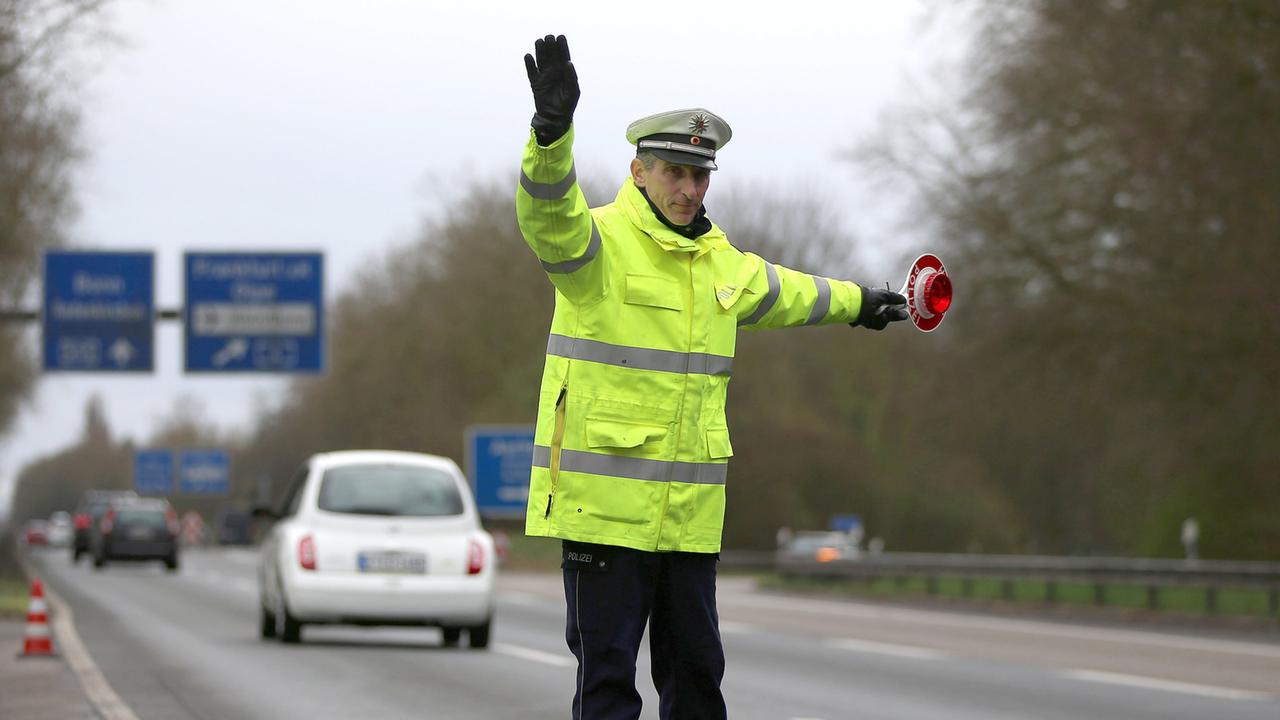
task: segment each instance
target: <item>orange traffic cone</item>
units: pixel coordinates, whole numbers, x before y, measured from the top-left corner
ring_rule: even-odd
[[[20,657],[46,656],[53,656],[54,652],[52,646],[48,622],[47,609],[42,582],[37,578],[32,581],[31,596],[25,631],[24,647]]]

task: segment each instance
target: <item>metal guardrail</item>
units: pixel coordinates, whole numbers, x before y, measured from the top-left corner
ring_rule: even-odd
[[[783,552],[727,551],[721,553],[721,563],[734,569],[771,570],[788,577],[863,579],[869,583],[889,577],[902,586],[912,579],[924,579],[927,594],[939,595],[939,582],[944,579],[960,580],[962,597],[972,597],[974,580],[999,580],[1002,599],[1015,600],[1015,580],[1044,583],[1043,601],[1050,603],[1059,602],[1059,585],[1066,583],[1092,584],[1094,604],[1106,605],[1108,586],[1125,585],[1146,587],[1146,607],[1159,610],[1162,590],[1173,587],[1204,589],[1206,612],[1217,613],[1219,592],[1226,588],[1247,588],[1267,593],[1270,616],[1280,615],[1280,563],[1271,562],[1137,558],[914,553],[863,554],[857,557],[821,562],[812,557],[796,557]]]

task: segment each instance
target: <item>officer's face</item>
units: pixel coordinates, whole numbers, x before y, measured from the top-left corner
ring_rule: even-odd
[[[670,222],[681,227],[692,222],[701,206],[709,184],[710,170],[694,166],[669,163],[661,159],[656,159],[652,168],[646,168],[638,158],[632,161],[632,176],[636,185],[645,188],[649,197]]]

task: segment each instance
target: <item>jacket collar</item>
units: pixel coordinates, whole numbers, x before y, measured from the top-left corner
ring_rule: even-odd
[[[632,179],[628,177],[615,198],[615,203],[623,208],[629,220],[640,230],[646,234],[667,251],[696,253],[695,257],[700,256],[707,251],[728,245],[727,239],[723,231],[712,222],[710,230],[695,239],[689,239],[673,231],[659,220],[649,202],[635,185]]]

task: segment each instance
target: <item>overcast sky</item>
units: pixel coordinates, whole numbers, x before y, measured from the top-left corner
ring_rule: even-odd
[[[181,253],[190,250],[320,250],[326,255],[326,295],[331,299],[351,284],[361,264],[410,239],[422,218],[447,207],[450,197],[473,179],[510,178],[513,187],[533,105],[521,57],[548,31],[567,35],[583,93],[576,115],[578,174],[620,183],[633,150],[623,135],[629,121],[667,109],[703,106],[723,116],[734,128],[707,201],[714,218],[716,185],[764,182],[818,192],[849,206],[850,228],[866,236],[890,230],[867,225],[854,168],[837,155],[874,129],[881,111],[909,94],[908,76],[920,77],[948,39],[942,27],[924,24],[920,0],[757,3],[707,1],[661,5],[588,2],[489,2],[234,0],[118,0],[111,24],[124,44],[94,53],[83,89],[83,141],[89,153],[78,180],[82,213],[72,235],[80,247],[156,252],[156,302],[162,308],[182,306]],[[157,327],[155,373],[123,378],[106,374],[46,374],[15,431],[0,446],[0,510],[12,479],[26,462],[76,442],[87,398],[99,393],[115,435],[143,441],[182,395],[193,397],[222,428],[245,428],[258,404],[272,402],[285,387],[278,377],[184,377],[180,327],[170,321]]]

